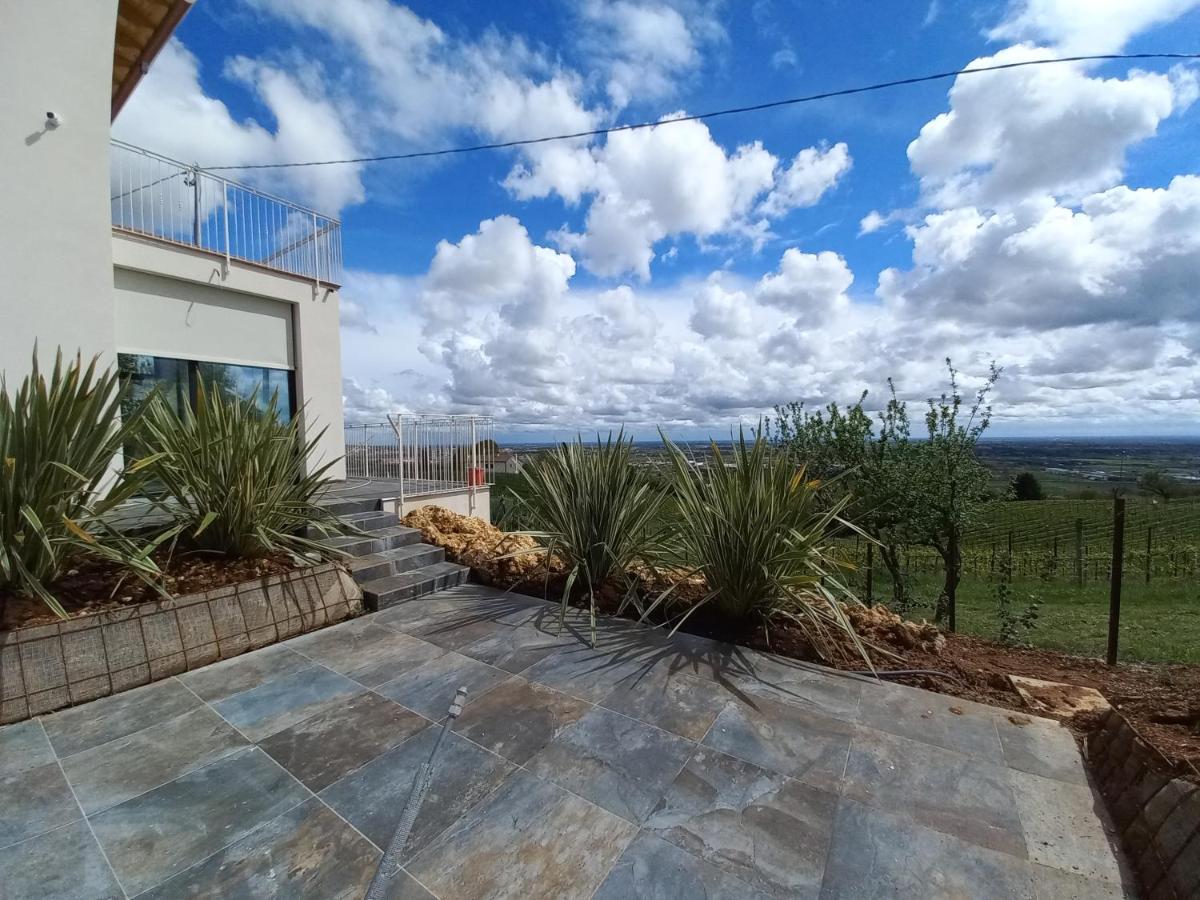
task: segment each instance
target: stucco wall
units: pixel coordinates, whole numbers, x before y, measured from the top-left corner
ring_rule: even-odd
[[[429,506],[439,506],[461,515],[474,516],[490,524],[490,488],[482,487],[474,490],[462,489],[440,493],[423,495],[404,499],[402,509],[398,500],[383,500],[383,508],[402,517],[412,511]]]
[[[109,154],[110,94],[117,0],[0,0],[0,153],[0,191],[4,213],[0,220],[0,265],[5,277],[5,290],[0,302],[0,369],[11,385],[27,374],[34,341],[38,339],[43,361],[51,361],[57,345],[72,353],[80,349],[87,358],[99,352],[107,364],[115,364],[109,202]],[[57,130],[44,127],[48,110],[63,120]]]
[[[297,407],[304,406],[305,429],[326,430],[317,450],[316,462],[344,456],[338,300],[337,291],[326,289],[315,290],[311,280],[273,273],[233,261],[226,272],[223,258],[117,233],[111,240],[114,271],[110,277],[119,295],[117,344],[124,350],[171,356],[167,348],[140,346],[144,342],[183,340],[169,334],[172,320],[182,329],[192,329],[187,340],[192,341],[190,358],[272,365],[268,360],[252,359],[254,338],[232,333],[227,324],[238,320],[268,336],[277,323],[273,304],[285,305],[291,312],[292,356],[296,373]],[[125,315],[124,304],[148,304],[159,286],[170,309],[159,323],[134,322]],[[344,462],[339,462],[328,475],[339,480],[345,477]],[[191,307],[189,297],[205,308]],[[135,301],[126,293],[141,293]]]

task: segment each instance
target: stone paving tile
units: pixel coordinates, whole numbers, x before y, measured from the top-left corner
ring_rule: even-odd
[[[428,642],[445,650],[453,650],[461,652],[464,647],[478,640],[485,639],[511,632],[515,627],[487,619],[458,623],[450,623],[443,627],[436,627],[422,630],[421,640]]]
[[[363,693],[342,704],[271,735],[259,743],[260,747],[314,792],[319,791],[388,750],[398,745],[430,724],[428,720],[377,694]]]
[[[864,685],[860,680],[826,673],[810,666],[750,651],[739,651],[719,680],[733,692],[765,697],[833,717],[851,721],[856,714]]]
[[[632,822],[639,823],[651,812],[695,748],[695,744],[664,731],[605,709],[595,708],[562,733],[525,765],[529,771],[555,783]]]
[[[508,673],[453,651],[448,651],[378,687],[377,692],[434,721],[444,718],[458,688],[465,687],[468,693],[468,703],[474,695],[481,695],[508,677]]]
[[[65,758],[62,766],[85,813],[90,815],[170,781],[181,775],[209,764],[241,747],[247,746],[247,741],[210,708],[200,707],[182,715],[156,724],[133,734]]]
[[[822,900],[855,900],[903,898],[914,900],[956,900],[969,897],[975,900],[1035,900],[1034,886],[1029,864],[1004,853],[979,847],[897,816],[843,798],[839,805],[821,893]]]
[[[0,898],[36,898],[40,900],[124,900],[124,895],[84,819],[79,820],[6,849],[0,856]]]
[[[998,717],[996,725],[1006,764],[1010,767],[1033,774],[1081,785],[1087,785],[1088,781],[1081,754],[1073,736],[1069,730],[1056,722],[1013,715],[1011,720],[1007,717]]]
[[[1035,892],[1039,900],[1126,900],[1135,900],[1139,894],[1133,889],[1127,890],[1122,886],[1114,882],[1084,877],[1034,863],[1031,867],[1033,871]]]
[[[815,787],[837,792],[845,771],[854,725],[804,708],[777,702],[766,697],[752,697],[746,701],[732,700],[727,703],[704,740],[704,744],[728,754],[791,777]]]
[[[528,609],[529,603],[484,594],[476,590],[464,592],[460,587],[451,591],[442,591],[434,596],[400,603],[376,614],[372,617],[376,623],[400,631],[418,636],[427,630],[443,631],[448,628],[483,621],[503,622],[510,616]]]
[[[365,690],[358,683],[318,665],[310,667],[263,683],[256,687],[212,704],[218,713],[254,742],[320,713],[344,704],[353,696]]]
[[[28,720],[0,728],[0,778],[16,774],[54,761],[55,756],[39,720]]]
[[[1003,762],[1004,758],[996,728],[994,709],[982,716],[955,697],[922,692],[917,693],[903,686],[884,683],[864,686],[859,709],[858,721],[878,730],[994,762]]]
[[[673,732],[694,741],[701,741],[731,696],[724,688],[713,682],[682,671],[673,670],[668,662],[659,660],[650,671],[635,673],[622,681],[600,702],[602,706]]]
[[[636,826],[528,773],[517,772],[498,790],[456,824],[445,835],[406,864],[405,868],[434,894],[444,900],[475,898],[552,898],[588,900],[636,833]]]
[[[0,778],[0,848],[19,842],[81,818],[79,807],[57,762],[47,764]]]
[[[427,729],[320,792],[320,797],[376,845],[383,848],[390,841],[419,769],[428,760],[441,726],[432,724]],[[431,784],[406,848],[406,855],[414,854],[445,830],[485,796],[493,791],[514,768],[511,764],[452,733],[443,744]]]
[[[594,896],[594,900],[670,900],[674,898],[706,898],[710,900],[765,900],[768,896],[710,864],[643,830],[630,844]]]
[[[241,839],[140,896],[146,900],[173,900],[177,898],[210,898],[214,900],[254,900],[271,897],[285,897],[289,900],[361,900],[374,873],[380,852],[317,799],[311,798]]]
[[[883,810],[903,815],[921,824],[986,848],[1005,852],[1023,859],[1027,854],[1016,804],[1004,767],[944,749],[859,726],[852,743],[843,790],[845,796]]]
[[[518,626],[503,626],[463,644],[458,648],[461,653],[509,672],[519,672],[550,655],[575,644],[573,637],[556,637],[531,626]]]
[[[90,818],[94,831],[123,886],[131,896],[141,893],[236,841],[311,796],[297,781],[255,747],[240,751]]]
[[[593,703],[598,702],[613,691],[620,682],[636,673],[649,671],[654,661],[649,655],[620,655],[604,648],[594,650],[586,646],[574,646],[546,657],[519,673],[524,677]]]
[[[402,868],[390,884],[389,900],[438,900],[404,870]]]
[[[693,754],[643,828],[724,870],[768,894],[793,897],[816,897],[820,887],[837,800],[835,796],[702,746]]]
[[[1089,786],[1071,784],[1010,769],[1009,776],[1025,832],[1031,861],[1070,873],[1120,884],[1121,874],[1115,853],[1105,833],[1101,818],[1102,805]]]
[[[311,666],[311,661],[291,650],[289,644],[276,644],[249,653],[181,674],[177,678],[202,699],[211,703],[256,687],[267,681],[297,672]]]
[[[133,733],[153,724],[169,719],[201,706],[201,701],[174,678],[165,680],[97,700],[49,715],[41,720],[55,750],[60,757],[65,757]]]
[[[376,625],[368,618],[361,618],[306,635],[289,643],[298,652],[323,665],[368,687],[373,688],[441,655],[444,650],[423,640]]]
[[[524,764],[563,731],[592,709],[591,704],[517,676],[513,676],[477,699],[468,697],[463,713],[454,725],[454,730],[476,743],[519,765]]]

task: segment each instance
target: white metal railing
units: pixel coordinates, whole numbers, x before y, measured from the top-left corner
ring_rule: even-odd
[[[497,446],[493,438],[493,419],[489,416],[454,416],[401,414],[389,416],[389,422],[373,424],[348,424],[344,426],[347,477],[377,480],[394,480],[399,482],[399,497],[411,497],[493,484]]]
[[[195,248],[223,256],[228,261],[234,259],[301,276],[318,284],[339,285],[342,274],[341,226],[339,220],[193,166],[115,140],[111,142],[110,183],[111,222],[115,229]]]

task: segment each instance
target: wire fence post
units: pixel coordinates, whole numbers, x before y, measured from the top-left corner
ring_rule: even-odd
[[[1113,516],[1112,561],[1110,575],[1110,594],[1108,636],[1106,662],[1110,665],[1115,665],[1117,661],[1123,563],[1125,515],[1125,498],[1114,497]]]
[[[1078,587],[1082,587],[1084,582],[1083,547],[1083,518],[1077,517],[1075,521],[1075,570]]]
[[[868,543],[866,549],[866,576],[865,585],[866,605],[869,607],[873,606],[873,544]]]

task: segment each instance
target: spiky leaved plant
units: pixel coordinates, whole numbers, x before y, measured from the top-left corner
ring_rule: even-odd
[[[141,406],[121,412],[126,393],[113,370],[99,370],[96,357],[85,368],[80,355],[65,363],[60,349],[48,380],[39,367],[36,347],[31,371],[14,395],[0,378],[0,588],[38,596],[61,618],[67,615],[54,594],[53,583],[83,556],[121,564],[151,584],[161,573],[149,555],[155,545],[135,542],[114,529],[105,517],[139,490],[142,473],[151,458],[121,463],[122,448],[139,423]]]
[[[240,557],[257,557],[281,551],[325,558],[341,556],[321,539],[352,530],[316,502],[329,484],[328,472],[336,459],[306,470],[325,429],[305,440],[301,435],[298,416],[286,423],[279,420],[277,395],[272,396],[265,409],[259,409],[254,395],[247,401],[228,394],[214,384],[210,391],[198,383],[194,410],[186,406],[179,413],[160,397],[151,399],[140,435],[155,456],[148,470],[162,494],[159,504],[172,521],[165,533],[190,548]]]
[[[630,586],[627,580],[630,567],[653,556],[654,522],[664,497],[664,491],[652,485],[640,470],[631,464],[632,441],[626,439],[622,430],[614,439],[613,434],[589,447],[579,438],[537,455],[522,471],[526,489],[518,497],[525,520],[547,549],[547,553],[564,561],[567,571],[559,622],[565,621],[567,603],[577,583],[585,588],[589,602],[591,639],[595,645],[595,592],[605,584],[614,584],[627,590]]]
[[[663,544],[664,564],[703,576],[707,590],[701,600],[687,609],[675,624],[675,629],[700,607],[711,604],[730,622],[756,621],[768,629],[772,619],[784,618],[802,628],[816,650],[828,658],[836,652],[830,633],[839,632],[871,663],[841,604],[858,601],[839,577],[843,567],[833,549],[831,532],[835,526],[854,528],[839,516],[849,498],[830,499],[831,492],[806,476],[785,454],[773,452],[769,442],[759,434],[750,444],[741,432],[727,457],[715,443],[711,443],[711,460],[703,467],[694,465],[681,449],[663,437],[670,460],[677,515],[669,539]],[[650,614],[669,598],[668,590],[645,613]]]

